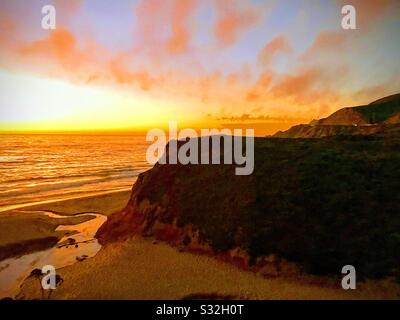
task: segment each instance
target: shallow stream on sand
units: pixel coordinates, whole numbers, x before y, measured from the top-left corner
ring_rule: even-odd
[[[0,299],[6,297],[13,297],[17,294],[22,283],[34,268],[42,269],[44,265],[51,265],[58,269],[78,262],[81,260],[92,257],[100,250],[101,246],[94,236],[102,224],[107,220],[106,216],[96,213],[85,213],[83,214],[75,215],[75,217],[88,216],[93,216],[96,218],[74,225],[61,225],[57,227],[56,231],[66,231],[70,233],[65,236],[52,248],[24,255],[20,257],[7,259],[0,262]],[[43,214],[51,218],[58,219],[69,217],[45,211],[35,211]]]

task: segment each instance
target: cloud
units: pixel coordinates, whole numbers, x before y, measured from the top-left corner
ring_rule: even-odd
[[[261,65],[268,65],[272,60],[276,56],[281,53],[290,53],[292,50],[290,46],[286,37],[282,35],[279,35],[272,40],[263,47],[258,56],[258,60]]]
[[[336,73],[321,67],[302,70],[296,73],[281,76],[268,70],[260,72],[254,83],[249,87],[248,83],[253,76],[250,66],[244,65],[238,72],[225,74],[214,70],[208,70],[199,75],[193,74],[190,70],[179,71],[172,68],[167,72],[150,65],[147,69],[134,60],[132,52],[118,53],[111,53],[89,39],[83,38],[77,41],[76,37],[71,31],[61,28],[48,33],[47,37],[28,43],[20,43],[15,61],[20,67],[35,68],[35,72],[72,81],[121,87],[135,87],[147,91],[151,90],[156,94],[186,99],[186,103],[197,103],[201,102],[216,106],[229,106],[233,112],[241,110],[250,103],[252,107],[266,103],[270,106],[287,105],[291,108],[307,104],[320,105],[329,105],[338,99],[338,93],[330,88],[334,86]],[[304,115],[310,113],[305,109]],[[252,120],[261,121],[261,118]]]
[[[312,44],[305,53],[302,58],[305,59],[310,59],[314,56],[318,54],[322,54],[336,50],[337,50],[343,46],[348,38],[349,34],[348,32],[338,31],[321,31],[317,36]]]
[[[13,41],[13,39],[15,36],[17,25],[14,19],[9,15],[3,12],[0,12],[0,45],[1,47],[5,47],[6,43],[8,44]]]
[[[89,59],[88,54],[78,50],[77,48],[75,36],[70,32],[64,29],[59,28],[54,31],[50,32],[48,37],[44,39],[38,40],[26,45],[22,45],[20,52],[24,57],[33,57],[50,59],[70,68],[75,68],[80,64],[84,63]]]
[[[172,7],[171,24],[172,34],[170,38],[167,42],[167,48],[170,53],[181,53],[187,51],[189,45],[190,37],[190,31],[188,25],[189,19],[196,9],[197,1],[189,0],[174,0]]]
[[[292,52],[291,43],[295,47],[296,41],[287,42],[289,34],[267,34],[272,40],[268,43],[248,41],[249,47],[240,46],[240,50],[222,52],[229,55],[226,63],[220,58],[212,60],[223,48],[235,44],[243,33],[257,23],[261,12],[261,5],[246,6],[238,1],[212,0],[213,8],[200,7],[216,11],[215,20],[202,21],[203,32],[194,34],[192,29],[199,6],[199,0],[142,0],[135,7],[135,31],[131,49],[114,47],[108,50],[91,37],[92,33],[73,33],[81,24],[70,29],[62,24],[53,32],[44,32],[33,29],[31,21],[12,19],[4,12],[0,13],[0,60],[1,66],[82,83],[98,84],[116,88],[146,90],[150,98],[170,100],[189,108],[202,108],[209,112],[211,108],[225,108],[227,117],[244,112],[239,120],[244,121],[247,113],[250,121],[268,121],[254,116],[262,112],[255,108],[264,105],[273,117],[293,112],[293,116],[315,116],[333,109],[346,101],[346,97],[359,98],[370,96],[372,91],[385,93],[383,86],[372,88],[367,92],[357,92],[360,87],[374,84],[371,80],[356,75],[358,60],[354,61],[352,54],[359,51],[364,53],[363,63],[371,59],[373,45],[357,37],[357,33],[349,31],[321,31],[300,59],[294,54],[289,56],[290,60],[282,69],[289,73],[279,74],[275,59]],[[79,1],[58,1],[63,8],[59,14],[71,17],[79,10],[86,10]],[[365,17],[365,12],[369,13],[372,20],[380,16],[369,12],[374,5],[356,1],[361,5],[360,14]],[[213,28],[216,43],[206,43],[208,27]],[[360,43],[364,44],[369,51],[359,50]],[[355,73],[349,76],[345,63]],[[307,43],[308,39],[300,38],[298,42]],[[112,32],[100,36],[109,37]],[[263,50],[256,51],[264,44]],[[382,70],[383,78],[388,77]],[[258,54],[255,59],[248,58]],[[380,65],[380,70],[387,67]],[[132,30],[128,30],[127,38]]]
[[[139,50],[148,54],[159,57],[170,54],[180,54],[188,51],[189,46],[192,35],[192,31],[190,28],[190,19],[196,11],[198,4],[198,0],[142,0],[135,8],[135,13],[137,20],[137,34]]]
[[[26,44],[21,44],[17,52],[24,63],[29,67],[37,68],[40,73],[44,73],[51,76],[62,77],[72,81],[103,84],[110,83],[117,85],[136,85],[143,90],[149,90],[155,81],[146,70],[132,70],[126,66],[124,54],[111,55],[102,48],[95,42],[87,41],[82,48],[78,46],[76,37],[68,30],[59,28],[49,33],[49,37]]]
[[[400,75],[396,75],[384,81],[381,81],[377,84],[371,85],[363,88],[357,91],[353,94],[353,98],[361,103],[367,104],[380,98],[394,94],[399,93],[400,83]]]
[[[149,90],[154,83],[154,81],[146,71],[137,72],[133,72],[128,69],[124,66],[122,59],[118,58],[111,61],[109,67],[110,65],[110,70],[112,78],[117,84],[124,85],[139,84],[140,88],[145,91]]]
[[[271,88],[270,93],[274,99],[281,99],[297,106],[307,105],[320,107],[325,104],[332,105],[341,100],[342,96],[338,84],[347,77],[350,69],[346,66],[315,66],[303,69],[294,74],[289,74],[284,76]]]
[[[272,82],[274,76],[272,72],[266,71],[261,73],[258,79],[254,85],[246,92],[246,98],[245,98],[247,102],[257,102],[263,99],[269,88]]]
[[[317,69],[309,69],[295,75],[288,75],[285,77],[277,84],[273,87],[272,92],[278,98],[291,96],[310,91],[321,77],[321,70]]]
[[[169,7],[169,2],[164,0],[141,0],[134,9],[136,24],[137,24],[135,38],[138,51],[144,54],[158,57],[162,53],[160,48],[166,40],[166,30],[169,23],[168,15]]]
[[[233,0],[214,0],[214,2],[217,14],[217,19],[214,26],[214,34],[216,38],[218,44],[222,46],[229,46],[233,44],[238,38],[240,34],[250,27],[254,25],[258,20],[258,16],[255,10],[251,8],[239,9],[235,1]]]

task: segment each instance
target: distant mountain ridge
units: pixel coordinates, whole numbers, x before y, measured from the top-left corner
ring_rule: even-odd
[[[400,125],[400,93],[379,99],[367,105],[343,108],[335,112],[329,116],[319,120],[315,120],[308,124],[297,125],[284,132],[280,131],[274,135],[274,137],[285,138],[318,138],[337,135],[353,135],[384,134],[388,132],[392,133],[397,130]]]

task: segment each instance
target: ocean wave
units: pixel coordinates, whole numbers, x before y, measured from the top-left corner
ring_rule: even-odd
[[[111,190],[123,187],[131,187],[133,182],[138,175],[151,166],[145,161],[146,147],[150,144],[145,141],[145,137],[80,135],[2,135],[0,139],[2,149],[0,153],[0,202],[14,204],[28,199],[33,200],[51,198],[57,195],[81,192]]]

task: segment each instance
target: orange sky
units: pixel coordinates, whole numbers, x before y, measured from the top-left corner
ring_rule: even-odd
[[[212,127],[255,127],[257,134],[268,134],[327,115],[341,107],[366,103],[382,96],[400,91],[400,67],[398,62],[400,18],[400,6],[398,1],[384,0],[351,1],[357,9],[357,30],[341,30],[341,8],[343,1],[297,1],[171,0],[87,1],[71,0],[41,1],[4,0],[0,5],[0,131],[16,131],[125,130],[144,131],[157,127],[168,127],[168,121],[176,120],[183,127],[203,128]],[[41,6],[52,2],[57,11],[57,30],[51,31],[41,29]]]

